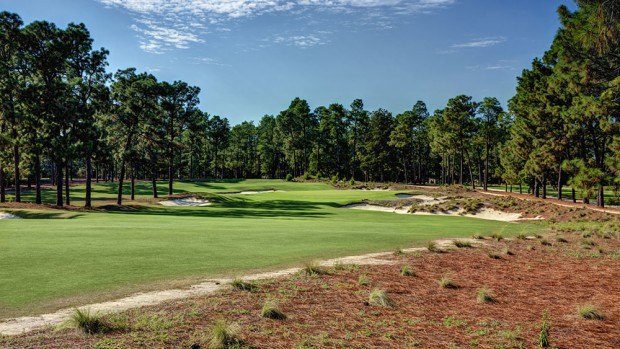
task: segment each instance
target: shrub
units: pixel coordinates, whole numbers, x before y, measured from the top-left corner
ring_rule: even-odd
[[[588,304],[577,307],[577,312],[580,317],[584,319],[593,320],[602,320],[605,318],[604,317],[597,307],[591,304]]]
[[[101,333],[109,332],[111,328],[107,322],[103,320],[102,316],[99,314],[91,314],[90,310],[83,311],[76,308],[71,316],[69,320],[69,324],[87,334],[91,335]]]
[[[292,174],[291,175],[290,173],[286,175],[286,181],[288,182],[292,182],[294,178]]]
[[[442,252],[441,248],[440,250],[436,242],[430,240],[427,246],[428,251],[433,252],[439,253]]]
[[[352,186],[356,185],[354,184],[356,183],[354,178],[351,178],[350,181],[350,185]]]
[[[480,235],[482,234],[476,233],[472,235],[472,238],[475,239],[480,240],[484,239],[484,236]]]
[[[416,276],[415,272],[411,270],[412,269],[408,266],[406,265],[402,267],[401,266],[400,273],[403,276]]]
[[[335,184],[338,182],[338,177],[339,176],[335,175],[331,177],[331,181],[334,185]]]
[[[243,291],[250,291],[250,292],[254,291],[256,287],[253,283],[247,282],[244,281],[238,278],[236,278],[231,282],[231,286],[232,286],[236,289]]]
[[[375,289],[370,293],[369,298],[369,303],[378,305],[386,307],[393,307],[394,303],[384,290],[379,289]]]
[[[313,262],[306,263],[302,269],[303,273],[307,276],[314,276],[327,274],[327,271],[319,265],[319,263],[315,261],[311,261]]]
[[[458,286],[449,276],[445,275],[439,280],[439,284],[441,288],[448,289],[454,289],[458,288]]]
[[[209,342],[208,347],[212,349],[225,349],[229,348],[238,347],[244,343],[239,337],[239,333],[241,329],[239,325],[235,323],[230,323],[225,320],[216,320],[211,329],[209,335]]]
[[[539,343],[539,347],[544,348],[548,348],[550,345],[550,329],[549,316],[547,311],[543,312],[543,317],[539,334],[539,338],[538,343]]]
[[[454,240],[453,242],[456,247],[461,248],[469,248],[473,247],[471,243],[469,241],[461,240]]]
[[[493,233],[491,236],[491,238],[496,239],[498,241],[500,241],[504,239],[504,238],[501,233]]]
[[[477,301],[480,303],[494,303],[495,301],[491,294],[491,291],[485,288],[481,289],[477,289]]]
[[[358,284],[364,286],[368,285],[370,282],[366,274],[360,274],[358,278]]]
[[[527,235],[525,233],[521,232],[517,235],[517,239],[521,240],[525,240],[527,239]]]
[[[261,315],[262,317],[276,320],[282,320],[286,319],[286,315],[279,309],[277,302],[273,301],[274,300],[269,300],[264,303],[262,308],[261,311]]]

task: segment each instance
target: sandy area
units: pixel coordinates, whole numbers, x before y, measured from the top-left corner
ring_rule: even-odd
[[[208,206],[212,204],[208,200],[200,199],[193,197],[184,197],[186,198],[181,198],[164,201],[160,201],[159,204],[165,206],[192,206],[197,207]]]
[[[224,278],[220,279],[208,279],[184,289],[176,289],[139,293],[117,300],[87,305],[78,308],[95,313],[106,313],[119,312],[130,309],[159,304],[163,302],[210,294],[225,288],[232,282],[233,278]],[[35,316],[29,316],[10,319],[0,321],[0,335],[16,335],[44,328],[50,326],[57,326],[68,320],[74,312],[74,308],[58,310],[57,312]],[[394,252],[383,252],[356,256],[351,256],[321,261],[319,265],[330,266],[341,263],[346,264],[369,265],[387,265],[397,263],[389,258]],[[293,274],[299,272],[302,268],[291,268],[282,270],[242,276],[241,279],[251,281],[276,278]],[[407,253],[426,250],[426,248],[411,248],[402,250]]]
[[[475,218],[508,222],[512,222],[521,220],[521,213],[508,213],[487,208],[481,208],[475,215],[471,214],[461,214],[461,210],[456,211],[431,213],[429,212],[416,212],[412,215],[428,215],[451,216],[459,216]],[[354,204],[343,206],[343,208],[352,209],[374,211],[401,214],[409,214],[409,210],[412,206],[405,206],[401,208],[393,208],[376,205],[372,205],[363,203],[358,204]]]
[[[20,217],[13,215],[9,213],[4,212],[0,212],[0,220],[7,219],[5,220],[14,219],[21,219]]]

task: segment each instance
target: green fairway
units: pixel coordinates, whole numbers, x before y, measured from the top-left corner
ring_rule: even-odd
[[[343,205],[366,199],[394,199],[395,192],[334,190],[327,185],[314,183],[289,183],[282,181],[248,180],[211,183],[176,183],[177,191],[222,193],[246,190],[275,189],[284,191],[254,195],[219,194],[214,197],[218,201],[209,207],[166,207],[142,203],[143,207],[125,211],[101,212],[46,210],[23,210],[15,212],[28,219],[0,221],[0,316],[30,313],[116,296],[132,291],[160,286],[169,281],[221,275],[237,275],[255,270],[298,265],[311,259],[334,257],[422,245],[430,239],[444,237],[468,237],[474,233],[489,234],[500,231],[506,235],[541,230],[539,225],[507,223],[460,217],[419,216],[341,209]],[[114,185],[98,185],[95,194],[96,204],[106,204],[114,195]],[[139,197],[149,197],[149,183],[139,183]],[[80,188],[76,188],[75,202],[79,200]],[[49,200],[53,193],[46,193]]]

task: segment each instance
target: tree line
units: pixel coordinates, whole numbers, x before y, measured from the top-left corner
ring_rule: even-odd
[[[180,81],[169,83],[130,67],[111,74],[106,71],[108,50],[92,48],[93,40],[84,24],[69,24],[64,30],[49,22],[38,21],[25,25],[16,13],[0,13],[0,201],[5,201],[8,187],[20,202],[21,185],[34,186],[36,203],[41,203],[42,178],[49,178],[56,191],[56,205],[70,204],[70,182],[73,177],[86,179],[86,206],[91,206],[92,181],[118,182],[117,204],[122,204],[124,181],[129,181],[133,200],[136,180],[152,180],[153,196],[157,197],[157,180],[168,180],[168,194],[172,194],[174,180],[205,178],[324,178],[333,180],[480,185],[485,191],[490,183],[525,186],[533,195],[546,197],[547,184],[554,185],[561,197],[564,184],[580,191],[587,202],[596,193],[598,205],[604,205],[603,188],[608,184],[620,189],[620,142],[617,123],[620,95],[619,11],[615,1],[578,1],[578,10],[572,13],[562,6],[559,10],[562,26],[548,51],[518,78],[517,94],[509,101],[507,110],[492,96],[477,102],[467,95],[456,96],[442,109],[430,113],[422,100],[415,103],[411,109],[395,115],[384,109],[367,111],[359,98],[346,107],[337,103],[312,109],[305,99],[295,98],[288,107],[276,115],[264,115],[256,124],[250,120],[231,127],[228,119],[199,110],[199,88]]]

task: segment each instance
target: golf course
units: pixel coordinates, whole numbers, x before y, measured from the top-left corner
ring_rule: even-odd
[[[324,183],[295,183],[278,180],[234,180],[217,182],[180,182],[175,189],[177,193],[190,192],[211,198],[212,205],[203,207],[165,207],[147,199],[151,183],[138,183],[136,201],[127,203],[124,210],[102,210],[114,197],[114,184],[94,186],[95,210],[2,209],[24,219],[0,220],[1,269],[0,274],[1,313],[3,317],[38,313],[121,296],[134,292],[188,284],[199,278],[242,275],[250,272],[296,266],[314,260],[425,245],[432,238],[468,237],[475,233],[486,235],[497,233],[508,235],[537,231],[541,227],[530,224],[518,224],[462,217],[418,216],[343,209],[341,207],[364,199],[393,200],[398,191],[337,190]],[[253,195],[233,194],[249,190],[277,190]],[[81,195],[79,186],[73,190],[76,206]]]

